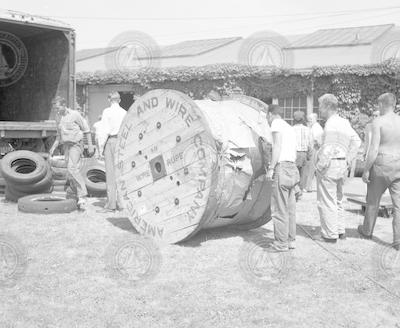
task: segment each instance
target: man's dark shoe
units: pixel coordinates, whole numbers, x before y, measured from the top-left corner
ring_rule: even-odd
[[[337,242],[337,239],[331,238],[326,238],[322,236],[317,236],[313,237],[313,240],[321,242],[329,243],[333,243],[332,244]]]
[[[363,230],[363,226],[361,225],[359,225],[357,229],[358,231],[358,232],[363,239],[372,239],[372,236],[369,236],[365,234]]]
[[[342,240],[346,240],[347,238],[345,233],[341,233],[343,234],[339,234],[339,239]]]

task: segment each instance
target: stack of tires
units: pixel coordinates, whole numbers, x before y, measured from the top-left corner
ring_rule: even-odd
[[[50,159],[50,163],[53,176],[53,191],[56,192],[65,192],[66,190],[67,176],[67,172],[66,163],[63,156],[58,156]]]
[[[9,153],[2,158],[0,165],[1,174],[6,184],[5,191],[5,196],[7,200],[17,202],[19,198],[29,195],[52,192],[52,172],[48,163],[43,157],[36,153],[29,151],[22,150],[20,151],[14,151]]]
[[[95,159],[89,158],[85,158],[81,160],[81,164],[80,171],[85,181],[85,184],[87,188],[88,194],[91,197],[106,197],[106,182],[105,167],[104,162],[99,161]],[[61,192],[66,190],[67,164],[63,157],[55,157],[50,160],[51,168],[53,175],[53,190],[57,192]]]

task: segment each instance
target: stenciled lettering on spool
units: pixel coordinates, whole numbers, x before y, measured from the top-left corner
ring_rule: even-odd
[[[153,90],[138,99],[131,107],[122,125],[118,143],[117,157],[116,162],[118,187],[121,193],[124,205],[129,214],[129,218],[136,229],[142,234],[161,241],[176,242],[183,239],[197,230],[208,200],[210,187],[210,173],[206,171],[209,160],[205,151],[198,145],[209,143],[208,139],[212,139],[199,114],[195,103],[184,94],[171,90]],[[196,148],[196,152],[202,159],[203,167],[185,166],[185,151],[192,143]],[[200,173],[200,180],[188,176],[196,171]]]

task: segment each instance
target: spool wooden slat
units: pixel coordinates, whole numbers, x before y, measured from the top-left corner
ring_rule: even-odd
[[[121,194],[123,203],[129,214],[131,222],[140,233],[170,243],[175,243],[190,237],[202,228],[232,224],[243,226],[250,223],[254,226],[265,224],[269,219],[270,185],[259,171],[262,166],[260,153],[255,140],[252,147],[229,147],[215,136],[215,130],[210,128],[212,113],[204,111],[202,105],[180,92],[172,90],[153,90],[140,97],[130,108],[122,124],[118,138],[116,160],[118,190]],[[242,173],[235,173],[229,154],[229,150],[249,155],[254,177],[246,176]],[[243,110],[243,117],[259,117],[260,108],[267,111],[267,105],[253,98],[245,97],[234,102],[242,104],[239,110]],[[232,193],[237,186],[232,181],[232,177],[249,183],[242,188],[250,190],[239,190],[247,195],[245,200],[230,199]],[[225,110],[223,114],[229,120],[235,114]],[[252,133],[258,138],[255,128]],[[230,208],[230,202],[235,203]]]

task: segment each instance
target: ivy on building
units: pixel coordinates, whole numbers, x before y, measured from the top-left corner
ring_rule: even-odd
[[[395,60],[389,60],[380,64],[370,65],[358,65],[319,67],[301,70],[294,70],[263,66],[250,66],[235,64],[220,64],[197,67],[147,68],[136,70],[114,70],[91,72],[82,72],[77,74],[77,84],[82,86],[87,85],[130,84],[135,92],[141,94],[152,89],[173,89],[181,91],[196,99],[202,99],[212,90],[218,90],[222,93],[227,93],[236,88],[248,95],[264,100],[274,97],[278,98],[302,96],[313,93],[315,99],[325,93],[333,93],[338,97],[340,104],[340,114],[349,119],[360,134],[373,110],[378,96],[385,92],[391,92],[400,97],[400,63]]]

